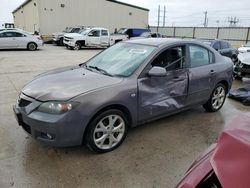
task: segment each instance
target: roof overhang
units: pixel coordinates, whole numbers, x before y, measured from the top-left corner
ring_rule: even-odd
[[[27,0],[25,1],[15,9],[13,10],[12,14],[16,13],[17,11],[27,4],[33,0]]]
[[[151,11],[149,9],[141,7],[126,3],[114,0],[105,0],[107,1],[115,3],[122,5],[127,6],[138,9],[146,11]]]
[[[122,5],[127,6],[138,9],[146,11],[148,11],[150,10],[142,7],[137,6],[122,2],[114,0],[105,0],[113,3],[116,3]],[[12,13],[13,14],[19,10],[20,9],[27,4],[33,0],[27,0],[25,1],[15,9],[14,10]]]

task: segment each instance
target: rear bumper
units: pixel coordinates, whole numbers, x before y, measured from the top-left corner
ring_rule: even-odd
[[[26,133],[35,139],[38,140],[47,145],[59,147],[74,146],[82,144],[83,138],[84,128],[85,130],[84,122],[79,119],[79,114],[73,111],[62,115],[56,115],[41,113],[43,112],[34,111],[29,114],[26,114],[23,109],[14,104],[13,108],[14,114],[16,118],[18,123],[23,129]]]

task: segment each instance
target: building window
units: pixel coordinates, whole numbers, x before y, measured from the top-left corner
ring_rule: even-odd
[[[34,3],[34,6],[36,6],[36,3]]]
[[[129,15],[132,16],[132,12],[129,12]]]
[[[44,8],[45,11],[48,9]]]
[[[65,4],[61,4],[61,7],[64,8],[65,6]]]

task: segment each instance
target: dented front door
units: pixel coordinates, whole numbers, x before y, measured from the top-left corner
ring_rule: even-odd
[[[188,74],[187,69],[182,69],[178,70],[169,71],[165,77],[148,77],[148,76],[138,79],[138,89],[139,97],[138,108],[139,112],[138,113],[139,117],[138,118],[139,122],[146,121],[153,118],[157,118],[159,116],[163,116],[178,110],[184,107],[186,103],[187,94],[188,88]]]

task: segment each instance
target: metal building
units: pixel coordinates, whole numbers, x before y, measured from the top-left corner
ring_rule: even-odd
[[[27,0],[13,11],[14,22],[16,27],[32,32],[36,30],[40,32],[43,35],[49,35],[54,32],[61,31],[67,27],[72,26],[96,26],[108,28],[112,33],[116,27],[117,29],[125,27],[135,27],[144,28],[148,27],[148,16],[149,10],[144,8],[121,2],[113,0]]]

